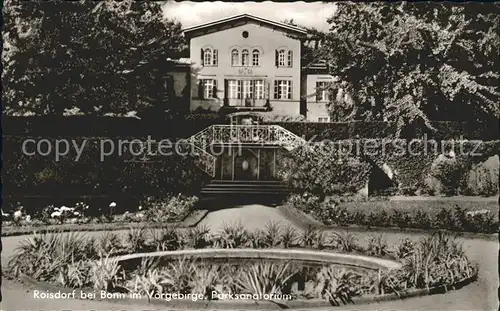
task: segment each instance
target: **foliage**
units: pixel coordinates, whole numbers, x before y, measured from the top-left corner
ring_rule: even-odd
[[[146,75],[139,72],[141,67],[158,65],[161,60],[177,55],[185,46],[181,33],[181,25],[164,19],[161,4],[157,2],[147,2],[126,1],[118,3],[106,2],[98,3],[82,1],[74,2],[53,1],[49,2],[39,1],[28,2],[13,0],[5,2],[4,19],[7,31],[3,35],[4,51],[2,60],[5,65],[4,78],[5,88],[10,91],[5,94],[6,114],[56,114],[60,115],[74,111],[85,114],[128,113],[134,111],[140,114],[145,112],[162,99],[164,94],[158,91],[163,82],[156,72]]]
[[[396,202],[392,201],[368,202],[362,204],[358,202],[336,203],[341,204],[334,207],[327,202],[320,204],[314,202],[307,207],[308,201],[298,200],[299,196],[294,196],[285,203],[327,225],[347,226],[352,225],[375,227],[391,227],[425,229],[444,229],[455,231],[486,233],[492,234],[497,233],[500,225],[495,202],[488,203],[466,202],[457,203],[452,201],[406,201]],[[467,206],[467,209],[461,208],[461,205]]]
[[[341,302],[345,304],[351,302],[353,297],[361,294],[360,289],[360,276],[350,271],[333,266],[326,266],[321,269],[316,278],[316,286],[315,291],[318,296],[327,300],[334,305],[338,306]]]
[[[232,224],[228,223],[224,223],[223,226],[218,233],[215,238],[214,247],[219,248],[235,248],[242,247],[249,244],[247,244],[249,240],[249,235],[247,231],[241,222]]]
[[[181,233],[174,227],[169,228],[165,228],[159,229],[152,228],[149,230],[151,238],[151,242],[152,248],[158,251],[170,251],[179,249],[184,246],[185,242]]]
[[[285,178],[289,183],[291,187],[301,193],[305,192],[318,196],[321,203],[327,195],[339,195],[354,194],[365,185],[369,170],[369,164],[362,160],[345,152],[339,145],[328,142],[299,147],[292,151],[292,160],[284,162]]]
[[[141,226],[143,227],[135,228],[130,228],[128,231],[127,236],[127,240],[126,245],[129,247],[128,252],[131,253],[139,253],[144,251],[147,250],[147,231],[146,226]]]
[[[431,3],[415,3],[403,2],[396,5],[385,3],[362,3],[346,2],[338,4],[338,12],[328,20],[331,26],[330,32],[321,34],[321,46],[316,52],[316,59],[326,59],[333,74],[340,79],[331,88],[332,97],[331,112],[334,120],[386,120],[395,123],[395,132],[398,136],[410,127],[417,127],[433,129],[430,120],[469,120],[473,114],[479,120],[498,120],[500,110],[498,105],[500,93],[496,82],[500,76],[493,68],[499,68],[498,57],[500,42],[497,30],[500,22],[498,5],[478,3],[472,5]]]
[[[255,294],[262,297],[264,294],[274,295],[283,293],[283,289],[288,281],[296,272],[293,266],[289,262],[282,264],[278,264],[262,262],[250,264],[249,269],[241,271],[238,279],[237,280],[237,286],[243,293],[250,294]]]
[[[354,234],[351,233],[346,230],[346,231],[340,233],[338,232],[332,232],[330,236],[330,243],[334,249],[344,252],[350,252],[360,249],[357,245],[357,240]]]
[[[369,255],[371,256],[380,257],[382,258],[387,256],[390,252],[388,245],[386,240],[384,240],[383,235],[378,235],[376,236],[371,236],[368,241],[368,245],[366,250]]]
[[[68,270],[68,266],[72,266],[79,261],[84,261],[94,253],[87,251],[86,241],[83,234],[77,233],[63,233],[41,234],[36,233],[31,237],[27,238],[19,243],[21,244],[15,248],[14,254],[8,264],[9,270],[16,276],[21,273],[32,276],[37,279],[43,281],[54,281],[54,278],[58,277],[60,272],[64,273],[61,269]]]
[[[293,225],[289,224],[289,225],[285,226],[281,232],[281,236],[282,246],[285,248],[289,248],[293,247],[298,243],[299,237],[299,236],[296,229]]]
[[[421,239],[416,243],[409,239],[403,239],[392,251],[381,236],[371,238],[366,249],[359,248],[353,234],[346,231],[342,233],[331,232],[329,244],[338,251],[382,257],[392,255],[404,265],[400,270],[381,271],[380,275],[361,270],[335,266],[308,268],[300,267],[292,262],[258,261],[252,260],[246,263],[221,263],[211,264],[190,256],[171,261],[153,257],[143,259],[138,267],[130,271],[122,267],[117,260],[110,258],[117,252],[96,252],[94,239],[85,239],[83,235],[76,234],[38,235],[22,244],[8,265],[15,274],[24,273],[36,279],[75,288],[91,286],[96,290],[116,291],[125,290],[135,293],[169,293],[173,292],[203,294],[209,298],[212,292],[239,294],[289,294],[296,293],[308,299],[313,298],[327,299],[334,305],[350,302],[353,297],[365,294],[373,294],[377,287],[379,293],[398,293],[403,290],[426,288],[455,283],[473,275],[478,270],[466,257],[461,245],[452,237],[441,232]],[[327,245],[317,242],[324,232],[310,228],[303,233],[308,242],[301,246],[317,249]],[[134,251],[135,239],[128,239],[123,248],[127,254]],[[236,225],[225,229],[234,236],[242,236],[240,227]],[[215,237],[207,237],[206,247],[220,243]],[[264,241],[269,232],[255,232],[255,237]],[[153,237],[146,248],[150,249],[162,239]],[[190,243],[182,242],[172,246],[171,250],[181,249]],[[305,290],[298,292],[296,282],[305,282]],[[286,247],[282,233],[276,247]],[[222,247],[242,245],[233,242]],[[140,230],[134,236],[144,237]],[[198,232],[205,232],[202,227]]]
[[[212,241],[213,237],[211,231],[209,227],[205,225],[201,225],[194,228],[189,228],[185,234],[186,246],[188,248],[192,248],[196,249],[205,248],[212,245]]]
[[[154,222],[170,223],[183,221],[182,220],[186,217],[192,212],[194,206],[197,202],[198,198],[194,196],[190,197],[185,197],[180,194],[176,195],[178,196],[173,196],[165,200],[155,200],[148,198],[142,205],[145,209],[146,217],[149,221]]]
[[[90,262],[90,273],[93,286],[95,290],[103,290],[111,292],[116,287],[120,277],[119,273],[121,269],[119,262],[115,259],[110,258],[111,252],[106,254],[100,254],[99,260],[93,261]]]
[[[264,232],[264,242],[266,246],[271,248],[279,246],[281,243],[281,239],[282,235],[281,234],[282,230],[281,226],[279,222],[274,222],[270,221],[266,223],[266,224]]]
[[[463,252],[462,247],[455,239],[441,232],[439,232],[431,236],[421,239],[419,243],[412,252],[403,258],[403,268],[399,270],[390,272],[382,279],[382,292],[388,290],[397,292],[411,288],[428,288],[445,284],[450,284],[471,276],[476,271],[477,267],[473,266],[467,259]]]

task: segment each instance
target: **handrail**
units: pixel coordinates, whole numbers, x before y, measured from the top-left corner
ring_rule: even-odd
[[[278,125],[212,125],[186,139],[186,143],[194,147],[200,154],[198,155],[199,165],[202,169],[213,177],[215,176],[216,157],[205,150],[215,144],[242,144],[267,145],[280,146],[290,151],[307,142],[304,139],[284,128]]]

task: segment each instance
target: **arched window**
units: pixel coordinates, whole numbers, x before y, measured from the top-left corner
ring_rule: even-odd
[[[259,66],[260,62],[260,53],[256,48],[254,51],[253,49],[252,56],[252,66]]]
[[[231,62],[232,66],[238,66],[239,64],[239,53],[237,49],[233,49],[231,53]]]
[[[242,52],[242,66],[249,66],[249,51],[246,49],[245,48]]]
[[[280,67],[284,67],[286,66],[285,59],[286,59],[285,50],[281,49],[283,50],[279,50],[278,55],[278,66]]]
[[[204,66],[212,66],[212,52],[210,48],[206,48],[204,51],[204,57],[203,62]]]

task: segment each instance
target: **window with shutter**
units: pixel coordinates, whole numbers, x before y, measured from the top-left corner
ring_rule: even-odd
[[[290,49],[288,52],[288,67],[292,67],[293,65],[293,53]]]
[[[292,81],[288,81],[287,90],[287,98],[291,100],[292,98]]]
[[[218,66],[218,51],[219,50],[215,49],[214,48],[212,57],[213,65],[214,66]]]
[[[217,84],[217,80],[213,79],[215,80],[211,80],[213,81],[213,91],[212,98],[218,98],[218,93],[217,95],[218,89]]]
[[[201,65],[204,66],[205,65],[204,62],[204,51],[205,50],[201,49],[201,55],[200,53],[201,57]]]
[[[204,91],[204,84],[202,79],[201,78],[198,82],[198,97],[199,99],[203,99]]]
[[[286,66],[285,59],[286,55],[285,54],[285,50],[280,50],[278,54],[279,54],[278,57],[279,57],[278,64],[279,67],[284,67]]]
[[[275,50],[275,66],[278,67],[279,65],[279,54],[278,50]]]
[[[211,66],[212,64],[212,50],[208,48],[204,50],[204,65],[207,66]]]

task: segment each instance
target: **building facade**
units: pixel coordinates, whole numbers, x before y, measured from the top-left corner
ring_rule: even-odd
[[[319,90],[332,79],[325,68],[302,68],[301,59],[301,48],[307,34],[303,29],[246,14],[244,14],[185,29],[184,34],[189,41],[190,57],[192,69],[189,105],[191,112],[200,109],[215,111],[223,109],[228,112],[247,111],[261,111],[278,115],[305,116],[308,121],[317,122],[325,122],[329,121],[326,105],[328,101],[327,92]]]

